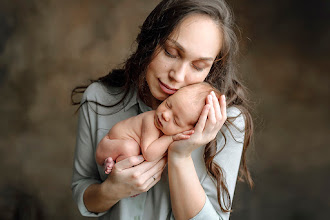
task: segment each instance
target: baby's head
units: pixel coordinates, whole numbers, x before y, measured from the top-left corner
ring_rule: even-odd
[[[213,90],[218,99],[220,99],[221,93],[216,89],[206,82],[202,82],[184,87],[180,89],[174,94],[170,96],[160,104],[156,110],[155,117],[155,123],[156,127],[162,131],[166,135],[172,135],[183,132],[188,130],[193,129],[198,120],[204,106],[205,106],[207,94],[208,96]]]

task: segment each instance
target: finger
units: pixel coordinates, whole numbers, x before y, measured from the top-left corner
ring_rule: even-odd
[[[212,102],[212,97],[211,92],[208,96],[207,94],[206,100],[206,104],[211,104]]]
[[[225,95],[223,95],[221,96],[220,105],[221,113],[222,117],[226,119],[227,118],[226,107],[226,102]]]
[[[214,92],[212,90],[212,93],[213,99],[212,99],[215,112],[215,116],[217,121],[221,120],[221,116],[220,105],[219,101]],[[221,100],[221,97],[220,98]]]
[[[203,108],[202,112],[195,127],[195,132],[197,132],[198,133],[203,131],[204,129],[207,118],[208,113],[210,109],[210,104],[206,104]]]
[[[130,168],[134,166],[136,166],[140,164],[144,161],[144,159],[142,155],[138,155],[140,156],[132,156],[120,161],[119,162],[115,164],[115,168],[118,170],[122,170]]]
[[[182,134],[186,135],[190,135],[194,133],[194,130],[190,130],[182,132]]]
[[[161,170],[160,170],[147,181],[146,184],[147,187],[146,187],[145,191],[147,191],[159,182],[161,178],[162,174],[162,171],[163,173],[165,167]]]
[[[190,138],[190,135],[179,134],[174,140],[176,141],[188,139]]]
[[[146,183],[150,178],[160,171],[163,170],[166,164],[166,158],[163,158],[160,160],[153,166],[147,171],[142,174],[141,177],[141,181],[142,183]]]
[[[207,123],[207,126],[210,125],[214,126],[216,123],[215,110],[213,104],[213,99],[212,97],[210,109],[208,113],[208,119],[206,123]]]

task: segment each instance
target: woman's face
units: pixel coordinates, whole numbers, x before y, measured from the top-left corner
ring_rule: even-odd
[[[173,32],[165,43],[164,47],[157,47],[154,57],[147,69],[146,78],[152,97],[152,103],[154,104],[164,100],[169,96],[173,94],[179,89],[184,86],[204,81],[208,74],[216,57],[221,49],[222,41],[222,34],[217,24],[208,16],[195,14],[187,17],[182,22]],[[151,106],[154,108],[157,106]]]

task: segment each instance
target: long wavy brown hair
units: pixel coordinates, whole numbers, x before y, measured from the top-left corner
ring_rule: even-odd
[[[111,87],[121,87],[124,95],[123,98],[113,105],[105,107],[112,107],[122,102],[128,96],[130,89],[137,89],[139,97],[147,103],[147,96],[150,92],[145,78],[147,68],[158,48],[162,47],[172,32],[185,17],[192,14],[201,14],[209,16],[219,27],[223,35],[223,43],[222,48],[208,75],[204,80],[219,90],[227,97],[227,107],[235,106],[240,109],[245,121],[244,137],[243,148],[238,178],[241,182],[245,179],[252,188],[253,182],[246,164],[246,152],[251,141],[253,133],[253,122],[250,112],[245,88],[237,77],[237,65],[238,43],[232,13],[225,1],[221,0],[162,0],[149,15],[144,22],[136,39],[137,44],[137,48],[124,63],[121,69],[114,69],[108,74],[96,80],[91,80],[91,82],[101,82],[104,86]],[[213,159],[226,145],[226,137],[223,133],[225,144],[218,150],[216,139],[206,145],[204,153],[204,159],[209,175],[215,179],[217,184],[217,196],[220,207],[223,212],[230,212],[232,203],[223,170]],[[74,101],[74,96],[79,93],[83,93],[88,85],[75,87],[71,94],[72,103],[83,105],[84,103]],[[233,118],[228,117],[224,125],[230,129],[234,126],[233,122],[237,116]]]

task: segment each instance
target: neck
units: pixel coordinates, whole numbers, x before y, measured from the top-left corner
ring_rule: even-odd
[[[153,110],[157,109],[159,105],[160,105],[162,101],[160,101],[156,99],[153,97],[152,98],[150,102],[151,102],[151,105],[150,105]]]
[[[154,110],[158,108],[157,107],[163,102],[159,100],[158,100],[152,96],[152,95],[148,89],[148,93],[147,91],[145,91],[145,95],[143,95],[142,99],[146,105],[150,107]]]

